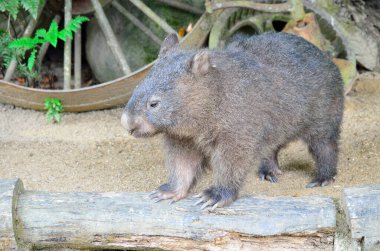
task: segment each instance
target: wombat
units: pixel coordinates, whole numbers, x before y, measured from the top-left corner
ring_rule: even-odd
[[[160,186],[150,197],[157,201],[170,198],[174,202],[186,197],[205,168],[211,167],[214,174],[213,185],[198,196],[202,198],[195,204],[203,203],[202,208],[208,207],[212,210],[229,204],[237,199],[238,193],[249,170],[258,164],[260,178],[276,182],[279,171],[277,157],[280,149],[292,140],[301,139],[308,145],[309,150],[315,161],[317,170],[315,178],[306,187],[325,186],[334,180],[337,173],[338,144],[344,104],[343,85],[339,70],[329,58],[315,46],[300,37],[284,33],[266,33],[247,38],[237,38],[224,49],[212,50],[208,49],[192,50],[179,48],[177,36],[173,34],[168,36],[162,44],[158,59],[147,76],[134,91],[122,115],[122,123],[132,136],[139,137],[150,137],[159,133],[163,134],[166,158],[166,165],[169,171],[169,178],[167,183]]]

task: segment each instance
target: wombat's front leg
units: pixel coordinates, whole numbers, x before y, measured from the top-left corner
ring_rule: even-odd
[[[212,154],[211,163],[214,175],[214,185],[204,191],[200,194],[195,196],[201,198],[194,204],[197,205],[203,203],[201,210],[207,207],[211,207],[211,211],[218,207],[223,207],[230,204],[237,199],[240,188],[247,173],[248,167],[251,165],[250,158],[242,157],[243,150],[240,149],[232,143],[228,142],[223,144],[223,147]]]
[[[190,140],[181,140],[165,136],[164,140],[166,155],[166,163],[169,173],[168,183],[162,185],[149,196],[156,202],[167,199],[172,199],[171,204],[187,196],[189,191],[194,185],[198,176],[201,174],[203,166],[208,165],[203,155],[198,151]]]

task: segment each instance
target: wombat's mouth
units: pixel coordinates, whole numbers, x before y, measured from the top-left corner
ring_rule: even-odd
[[[134,130],[130,132],[131,135],[136,138],[147,138],[152,137],[158,133],[156,132],[150,132],[135,130]]]

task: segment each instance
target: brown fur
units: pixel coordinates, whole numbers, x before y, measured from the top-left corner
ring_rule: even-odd
[[[339,71],[329,58],[317,48],[303,39],[292,35],[280,33],[269,33],[245,39],[238,39],[222,50],[184,50],[177,48],[178,41],[174,35],[170,35],[163,43],[159,58],[149,74],[135,91],[127,106],[123,115],[123,123],[133,136],[140,137],[152,136],[158,133],[164,133],[166,153],[166,164],[169,170],[169,182],[159,187],[153,198],[178,200],[186,196],[206,166],[210,166],[214,173],[214,184],[201,195],[205,206],[224,206],[235,200],[247,174],[253,167],[258,166],[260,176],[273,182],[277,181],[276,175],[279,171],[277,157],[278,151],[291,140],[301,139],[305,141],[316,162],[317,174],[309,187],[323,185],[335,179],[338,156],[338,143],[343,110],[343,86]]]

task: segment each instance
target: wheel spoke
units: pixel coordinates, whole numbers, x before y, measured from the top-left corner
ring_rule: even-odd
[[[63,66],[64,74],[64,80],[63,89],[67,90],[72,88],[71,87],[71,54],[72,42],[70,38],[66,36],[66,40],[64,44],[64,68]],[[65,0],[64,22],[65,26],[65,27],[71,22],[72,18],[72,1],[70,0]]]
[[[81,28],[78,28],[76,34],[75,32],[74,47],[74,76],[75,82],[74,80],[75,89],[77,89],[81,88],[81,63],[82,45]]]
[[[123,15],[127,18],[137,27],[142,31],[150,38],[156,43],[159,45],[162,43],[161,39],[156,36],[153,32],[140,21],[123,7],[117,0],[115,0],[112,2],[112,6],[116,9]]]
[[[113,32],[109,22],[98,0],[91,0],[95,10],[95,15],[98,21],[99,25],[103,32],[107,41],[107,43],[111,49],[112,52],[122,69],[123,73],[127,75],[131,73],[131,71],[126,59],[114,33]]]
[[[164,30],[168,33],[176,33],[176,32],[165,20],[161,18],[146,5],[140,0],[130,0],[130,2],[136,6],[139,9],[153,21],[156,23]]]

